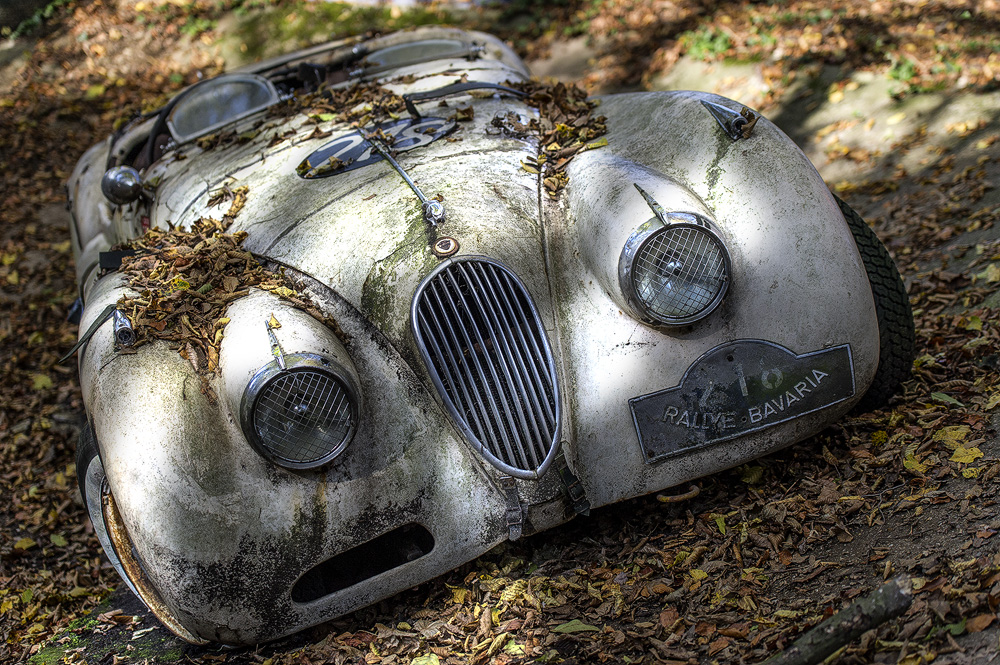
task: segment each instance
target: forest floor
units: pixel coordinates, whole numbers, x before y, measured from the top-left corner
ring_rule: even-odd
[[[539,7],[524,1],[486,9],[468,3],[361,6],[293,0],[62,0],[0,47],[0,306],[0,497],[0,661],[67,662],[388,663],[756,663],[785,647],[800,633],[896,574],[912,576],[916,595],[907,613],[839,650],[832,663],[1000,663],[1000,508],[1000,409],[1000,190],[1000,5],[996,2],[801,1],[564,0]],[[853,415],[806,442],[703,480],[699,497],[676,505],[644,497],[600,510],[557,529],[507,545],[413,590],[277,643],[237,651],[188,646],[170,635],[129,596],[102,555],[76,489],[73,449],[83,413],[75,368],[54,362],[76,342],[77,328],[64,320],[76,293],[63,186],[80,154],[136,113],[157,107],[183,87],[231,66],[330,37],[440,22],[495,32],[515,46],[538,75],[559,76],[596,94],[625,90],[695,88],[723,93],[763,112],[800,144],[834,191],[865,216],[894,256],[907,285],[917,324],[917,359],[904,391],[881,411]]]

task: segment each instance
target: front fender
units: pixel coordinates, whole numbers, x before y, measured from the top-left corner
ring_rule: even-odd
[[[247,373],[246,357],[268,358],[264,318],[272,312],[284,327],[307,331],[284,337],[291,353],[325,330],[318,326],[312,331],[296,317],[307,316],[270,294],[256,293],[230,306],[231,321],[221,355],[221,376],[208,381],[209,392],[191,366],[164,342],[150,342],[129,353],[114,348],[109,323],[92,338],[80,362],[84,400],[93,420],[107,480],[135,555],[170,615],[195,636],[214,641],[245,644],[269,640],[390,596],[482,554],[507,538],[505,496],[485,472],[412,371],[361,317],[344,314],[338,320],[358,343],[348,346],[364,396],[357,435],[335,462],[314,471],[290,471],[265,460],[246,441],[231,403],[239,376]],[[365,544],[383,535],[413,533],[421,551],[406,552],[377,570],[360,558]],[[106,278],[95,286],[80,329],[88,329],[95,314],[126,292],[118,278]],[[345,553],[356,571],[331,569],[322,565]],[[311,572],[311,587],[294,587]]]
[[[600,505],[666,488],[750,459],[813,434],[851,407],[871,383],[878,363],[878,331],[872,295],[862,261],[846,223],[827,186],[802,152],[774,125],[761,117],[749,138],[732,141],[702,104],[703,99],[739,110],[741,105],[717,96],[692,92],[624,94],[602,98],[600,112],[607,116],[608,146],[579,154],[569,166],[568,210],[563,237],[553,253],[566,371],[572,403],[574,442],[570,454],[593,505]],[[831,400],[825,408],[746,433],[734,426],[732,435],[691,446],[666,461],[652,459],[639,443],[630,400],[680,386],[690,367],[710,350],[743,339],[750,354],[777,345],[798,356],[846,345],[850,348],[840,381],[853,383],[853,397]],[[657,329],[638,322],[622,304],[621,288],[614,278],[624,239],[653,214],[634,186],[637,182],[668,211],[698,212],[715,221],[732,258],[731,284],[723,304],[707,318],[683,328]],[[765,393],[756,407],[748,402],[735,417],[757,422],[757,412],[772,395]],[[693,429],[720,415],[703,416],[699,422],[693,414],[683,422]],[[786,376],[787,385],[772,386],[775,399],[797,383]]]

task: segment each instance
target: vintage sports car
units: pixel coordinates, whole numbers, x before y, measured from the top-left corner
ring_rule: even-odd
[[[814,434],[852,409],[882,406],[910,372],[914,322],[905,290],[889,255],[863,220],[834,196],[794,142],[756,112],[716,95],[685,91],[612,95],[593,100],[571,86],[538,83],[507,45],[486,34],[432,28],[327,44],[197,83],[85,153],[69,180],[73,243],[83,304],[77,360],[89,422],[77,451],[80,488],[105,551],[126,582],[170,629],[191,642],[255,643],[283,636],[375,602],[448,571],[505,541],[553,527],[596,507],[676,486],[763,455]]]

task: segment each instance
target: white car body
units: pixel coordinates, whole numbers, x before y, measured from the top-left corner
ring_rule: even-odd
[[[307,157],[339,138],[352,147],[360,140],[352,127],[294,116],[276,121],[263,110],[236,121],[235,133],[280,121],[291,138],[268,148],[269,132],[210,151],[190,139],[178,141],[140,171],[143,182],[156,182],[155,195],[117,206],[101,195],[101,176],[147,138],[153,118],[87,151],[70,179],[77,272],[84,301],[81,335],[130,290],[114,272],[100,276],[97,255],[151,227],[188,226],[201,217],[221,214],[207,202],[223,186],[246,186],[247,202],[229,231],[247,231],[245,249],[297,276],[302,289],[346,334],[345,338],[272,293],[254,290],[231,304],[210,399],[189,362],[158,341],[124,354],[105,322],[80,353],[80,383],[100,453],[86,473],[105,490],[89,487],[91,515],[113,562],[160,618],[185,639],[241,644],[271,640],[393,595],[477,557],[508,538],[552,528],[582,511],[687,483],[799,441],[840,418],[864,395],[879,366],[879,324],[865,266],[838,203],[802,152],[775,125],[760,117],[747,138],[732,139],[703,101],[741,112],[739,103],[699,92],[656,92],[603,96],[598,112],[607,117],[607,146],[579,153],[568,167],[568,186],[554,198],[523,165],[539,155],[538,137],[497,134],[490,122],[511,111],[528,120],[540,113],[513,94],[447,97],[450,107],[472,105],[475,118],[458,124],[450,140],[433,140],[395,157],[424,193],[441,195],[446,217],[433,231],[458,241],[455,255],[442,260],[429,247],[430,230],[414,192],[384,159],[325,178],[305,179],[297,171]],[[449,409],[414,326],[415,300],[430,275],[468,259],[488,272],[497,264],[520,280],[533,308],[538,345],[515,339],[507,350],[551,379],[554,440],[545,460],[515,477],[490,461]],[[356,430],[343,452],[315,469],[278,466],[248,443],[240,413],[248,382],[274,359],[265,321],[273,315],[282,325],[275,333],[285,354],[317,354],[339,365],[356,392]],[[638,321],[620,282],[621,249],[654,212],[636,185],[665,209],[709,219],[729,254],[728,290],[715,311],[680,328]],[[473,59],[454,54],[423,62],[363,68],[353,74],[404,95],[441,88],[461,77],[498,84],[526,79],[528,72],[508,47],[489,35],[433,28],[381,37],[367,44],[369,64],[384,47],[428,39],[480,47]],[[354,48],[349,44],[293,56],[319,62]],[[437,99],[416,103],[424,116],[437,116]]]

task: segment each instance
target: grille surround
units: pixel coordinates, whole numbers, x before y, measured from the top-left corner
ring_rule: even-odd
[[[654,217],[639,227],[626,242],[619,260],[619,283],[629,305],[638,318],[653,325],[685,326],[705,318],[715,310],[725,297],[730,283],[731,263],[728,251],[713,225],[707,220],[697,215],[684,213],[669,213],[662,219]],[[707,265],[698,260],[708,258]]]
[[[356,431],[359,413],[357,392],[347,375],[339,372],[326,358],[312,354],[291,354],[284,357],[285,370],[273,361],[256,372],[244,391],[240,412],[242,428],[249,442],[259,454],[280,466],[291,469],[309,469],[321,466],[331,461],[344,451]]]
[[[448,413],[477,453],[501,472],[516,478],[537,479],[547,471],[558,452],[562,415],[555,360],[535,304],[524,284],[508,267],[488,257],[464,256],[443,261],[418,287],[411,306],[411,324],[416,343],[431,379]]]

